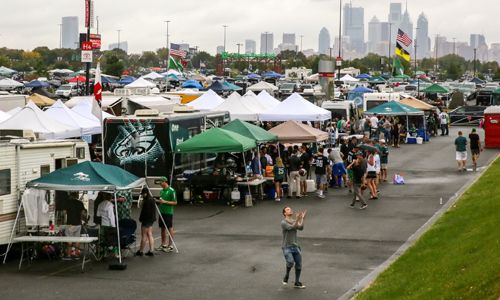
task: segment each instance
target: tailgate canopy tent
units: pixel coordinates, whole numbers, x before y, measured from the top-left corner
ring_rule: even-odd
[[[191,79],[186,81],[180,86],[183,88],[192,88],[201,89],[204,87],[197,80]]]
[[[421,92],[425,93],[434,94],[438,94],[449,93],[449,90],[437,84],[434,84],[422,90]]]
[[[425,115],[423,111],[404,104],[397,101],[390,101],[385,103],[372,108],[372,109],[368,110],[363,113],[365,115],[375,115],[398,116],[406,116],[406,126],[407,132],[409,129],[409,116],[422,116],[423,120],[422,124],[425,131],[426,126]]]
[[[249,91],[241,97],[241,101],[246,105],[252,109],[252,111],[256,112],[258,114],[262,113],[268,110],[269,109],[266,105],[262,104],[262,101],[251,91]]]
[[[328,133],[296,121],[288,121],[277,126],[269,130],[269,132],[278,136],[278,140],[282,143],[303,143],[318,142],[323,141],[328,139],[329,137]]]
[[[63,104],[61,100],[58,100],[57,102],[44,112],[44,113],[52,118],[52,119],[64,124],[74,127],[80,128],[81,132],[80,136],[81,135],[86,135],[101,134],[101,127],[100,123],[97,119],[93,120],[87,118],[73,111]]]
[[[125,84],[125,88],[153,88],[157,85],[141,77],[134,81],[126,85]]]
[[[165,77],[161,75],[153,71],[154,72],[151,72],[141,77],[143,78],[153,80],[157,79],[161,79]]]
[[[136,189],[145,185],[145,179],[136,176],[118,167],[101,163],[87,161],[65,168],[59,169],[39,178],[27,183],[27,188],[31,188],[43,190],[70,191],[105,191],[114,193],[115,211],[115,216],[118,216],[116,191]],[[18,209],[16,220],[12,231],[10,241],[5,256],[9,251],[16,226],[23,203],[22,202]],[[118,223],[116,224],[119,256],[119,260],[121,264],[120,232]],[[116,217],[117,223],[120,221]]]
[[[11,117],[11,115],[5,112],[1,111],[0,112],[0,123],[6,120]]]
[[[259,143],[264,142],[274,142],[278,141],[278,137],[275,135],[265,130],[260,127],[247,122],[242,121],[238,119],[235,119],[221,128],[223,129],[234,132],[246,137],[254,140]]]
[[[286,121],[290,120],[301,121],[323,121],[331,119],[331,112],[325,109],[319,107],[305,99],[297,93],[294,93],[278,105],[271,109],[259,115],[259,120],[264,121]]]
[[[0,75],[3,76],[10,76],[16,73],[18,73],[18,72],[12,69],[8,68],[4,66],[0,66]]]
[[[418,99],[410,97],[409,98],[405,98],[400,100],[399,102],[401,103],[412,107],[423,111],[432,111],[436,110],[436,107]]]
[[[269,93],[273,93],[273,92],[278,90],[278,87],[270,83],[263,81],[261,81],[247,88],[247,91],[251,91],[255,92],[266,91]]]
[[[34,80],[25,85],[25,86],[29,88],[46,88],[50,86],[50,84],[48,82],[36,80]]]
[[[47,139],[61,139],[81,136],[80,128],[73,127],[56,121],[47,115],[32,102],[30,101],[25,107],[8,119],[0,124],[0,129],[22,129],[31,130],[36,133],[38,133],[43,137]]]
[[[257,96],[261,104],[269,109],[273,108],[281,103],[281,102],[272,96],[265,90],[262,90]]]
[[[248,104],[243,101],[241,96],[237,92],[233,92],[221,105],[217,106],[214,110],[219,111],[228,111],[232,120],[236,119],[240,119],[246,121],[258,121],[258,113],[255,108]]]
[[[212,90],[209,90],[196,99],[190,102],[189,101],[189,105],[198,110],[211,110],[222,104],[224,101],[219,95]]]
[[[32,101],[35,104],[40,107],[48,106],[52,105],[56,103],[56,101],[48,97],[41,95],[37,93],[34,93],[28,97],[28,100]]]
[[[256,141],[235,132],[219,128],[213,128],[205,132],[197,135],[196,135],[182,143],[178,144],[175,149],[176,153],[210,153],[233,152],[243,152],[257,147]]]
[[[9,78],[5,78],[0,80],[0,89],[10,90],[11,89],[15,89],[15,88],[24,86],[25,85],[17,81],[13,80]]]

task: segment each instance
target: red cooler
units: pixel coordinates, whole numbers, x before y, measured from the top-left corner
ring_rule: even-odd
[[[485,148],[500,148],[500,106],[490,106],[485,109],[484,114],[484,123],[483,127],[485,131]]]

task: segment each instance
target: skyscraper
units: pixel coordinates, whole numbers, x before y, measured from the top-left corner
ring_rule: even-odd
[[[319,39],[318,52],[321,54],[329,54],[329,49],[331,46],[331,41],[329,32],[324,26],[320,31],[319,35]]]
[[[69,16],[67,17],[62,17],[62,48],[76,49],[80,47],[79,42],[79,31],[78,16]]]
[[[390,36],[391,48],[391,54],[393,51],[395,46],[396,36],[398,28],[399,27],[402,20],[402,4],[400,3],[390,3],[390,12],[388,18],[388,22],[391,28]]]
[[[296,43],[296,37],[295,33],[283,33],[283,38],[282,43],[284,44],[288,44],[295,45]]]
[[[261,33],[260,46],[260,53],[263,54],[269,54],[274,53],[274,38],[273,33],[265,32],[266,33]]]
[[[406,8],[401,20],[401,22],[399,26],[399,30],[400,29],[413,40],[413,24],[410,18],[407,8]],[[409,53],[413,54],[414,50],[414,45],[413,43],[408,47],[406,49]]]
[[[348,49],[358,53],[359,54],[364,54],[365,50],[364,29],[364,8],[360,7],[353,7],[351,3],[344,5],[343,35],[348,36],[350,39],[352,49]]]
[[[486,41],[484,35],[480,34],[470,34],[470,46],[474,48],[478,48],[482,46],[486,45]]]
[[[428,20],[424,13],[422,12],[419,16],[417,22],[417,27],[418,29],[416,37],[417,43],[417,59],[420,58],[429,57],[431,56],[430,51],[431,47],[430,44],[429,31],[429,27]]]
[[[378,46],[382,41],[381,23],[375,15],[370,21],[368,24],[368,36],[367,49],[368,53],[382,54],[379,52],[381,52]]]
[[[245,40],[245,53],[247,54],[251,54],[256,53],[256,44],[255,40],[254,40],[249,39]]]

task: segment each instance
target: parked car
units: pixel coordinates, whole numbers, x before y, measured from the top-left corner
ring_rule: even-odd
[[[78,89],[77,85],[71,84],[63,84],[65,85],[61,85],[56,91],[56,96],[67,98],[70,98],[78,95]]]
[[[449,111],[450,123],[452,125],[478,125],[480,121],[483,117],[486,106],[461,106],[450,112]]]
[[[295,83],[291,83],[287,82],[288,83],[282,83],[279,88],[279,96],[280,98],[284,98],[290,95],[295,91],[296,85]]]

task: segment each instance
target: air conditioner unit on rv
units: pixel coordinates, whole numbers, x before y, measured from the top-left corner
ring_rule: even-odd
[[[114,90],[114,95],[117,96],[130,96],[132,94],[130,89],[120,88],[118,88]]]
[[[135,116],[142,117],[148,117],[159,116],[159,111],[156,109],[139,109],[135,111]]]
[[[134,90],[135,94],[140,95],[150,95],[151,93],[151,89],[147,88],[137,88]]]
[[[23,138],[28,139],[31,141],[33,141],[37,139],[37,137],[33,131],[33,130],[12,129],[12,130],[7,129],[3,129],[1,130],[0,131],[0,139],[5,139],[9,140],[15,138]]]

